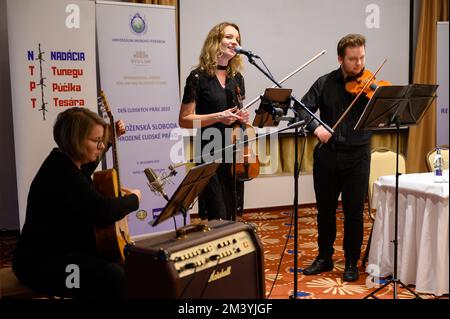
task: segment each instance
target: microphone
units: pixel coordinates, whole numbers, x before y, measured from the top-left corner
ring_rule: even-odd
[[[234,49],[234,51],[238,54],[243,54],[250,58],[261,58],[258,55],[254,54],[250,51],[242,48],[243,47],[237,46]]]
[[[161,180],[161,179],[152,168],[145,168],[144,172],[148,180],[148,185],[150,188],[152,192],[161,194],[168,202],[169,198],[165,192],[163,187],[165,183],[165,182]]]

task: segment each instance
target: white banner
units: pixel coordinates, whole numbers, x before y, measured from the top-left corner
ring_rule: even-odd
[[[7,10],[9,49],[13,111],[15,154],[16,160],[20,228],[22,228],[25,218],[27,196],[31,182],[43,161],[55,145],[52,132],[54,122],[58,113],[72,106],[82,106],[97,111],[96,90],[94,3],[89,1],[65,0],[7,0]]]
[[[449,70],[449,22],[438,22],[437,27],[437,83],[439,86],[437,90],[436,115],[436,146],[447,145],[449,144]]]
[[[152,193],[148,188],[144,169],[151,168],[160,175],[171,164],[170,151],[176,141],[169,138],[178,138],[172,130],[178,128],[178,115],[180,102],[178,78],[175,20],[175,7],[151,5],[97,1],[96,11],[100,78],[101,87],[107,98],[115,118],[124,120],[127,131],[118,141],[119,168],[122,186],[141,189],[143,195],[139,210],[129,215],[129,229],[132,236],[173,228],[173,221],[167,221],[154,228],[148,224],[157,217],[166,204],[165,199]],[[166,185],[165,190],[169,197],[174,193],[176,186],[182,181],[184,169],[181,169],[179,174],[173,179],[173,184]],[[182,226],[182,218],[180,215],[177,219],[177,227]],[[184,160],[181,153],[179,159]]]

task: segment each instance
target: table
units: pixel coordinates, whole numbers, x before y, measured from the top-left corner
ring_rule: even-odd
[[[399,176],[398,215],[398,249],[397,278],[406,285],[415,285],[417,293],[429,293],[438,296],[449,293],[449,194],[448,169],[444,173],[446,183],[433,183],[433,173],[407,174]],[[371,206],[376,208],[376,213],[369,256],[369,267],[371,275],[382,277],[392,275],[394,267],[394,246],[392,242],[394,236],[395,190],[395,176],[382,176],[374,185],[374,191]]]

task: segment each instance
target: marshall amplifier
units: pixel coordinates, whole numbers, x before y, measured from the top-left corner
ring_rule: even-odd
[[[138,241],[125,248],[125,268],[127,280],[127,298],[198,298],[263,299],[265,295],[265,289],[262,245],[253,226],[247,223],[221,220],[213,220],[204,225],[192,225],[181,229],[184,233],[174,231]]]

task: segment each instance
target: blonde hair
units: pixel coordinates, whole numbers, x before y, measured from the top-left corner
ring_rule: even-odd
[[[108,140],[109,136],[106,122],[96,113],[93,112],[88,109],[80,107],[73,107],[58,114],[58,115],[53,128],[53,137],[58,147],[72,158],[76,160],[81,160],[86,152],[85,147],[85,141],[90,133],[94,125],[101,125],[104,129],[104,134],[103,139],[104,143]]]
[[[345,49],[348,47],[359,47],[363,46],[365,47],[366,40],[364,36],[360,34],[349,34],[340,39],[338,43],[337,48],[337,53],[339,57],[344,58],[345,56]]]
[[[209,32],[204,42],[199,59],[198,67],[204,70],[211,76],[213,76],[217,67],[217,60],[221,53],[220,47],[220,43],[225,35],[224,30],[228,25],[236,29],[240,35],[239,27],[235,24],[230,22],[221,22],[213,27]],[[243,67],[242,57],[237,54],[229,61],[227,69],[227,75],[233,76],[237,73],[242,71]],[[242,39],[240,37],[239,41],[240,43]]]

